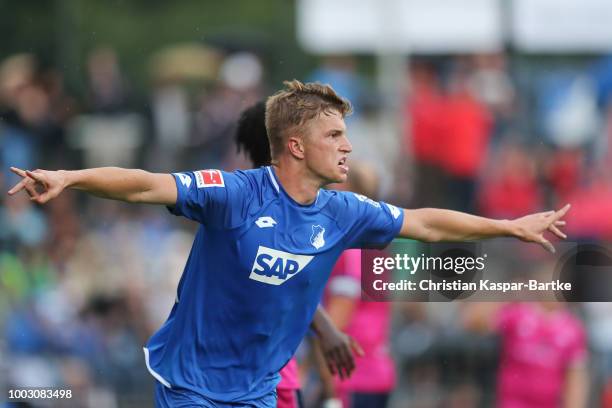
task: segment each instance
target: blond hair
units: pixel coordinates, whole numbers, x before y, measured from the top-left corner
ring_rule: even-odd
[[[321,114],[340,113],[343,118],[353,112],[350,102],[337,94],[331,86],[318,83],[303,83],[295,79],[284,82],[285,88],[277,92],[266,100],[265,123],[270,146],[271,154],[273,160],[283,151],[287,135],[297,130],[309,121],[317,117]]]

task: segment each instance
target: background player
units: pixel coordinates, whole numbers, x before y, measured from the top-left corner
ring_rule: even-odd
[[[276,405],[275,388],[278,382],[278,372],[292,356],[310,324],[330,272],[339,255],[347,248],[385,245],[398,236],[430,242],[467,240],[511,236],[555,250],[543,234],[549,230],[562,239],[566,236],[558,229],[569,208],[530,215],[513,220],[494,220],[453,211],[434,209],[403,210],[349,193],[321,190],[324,185],[346,181],[349,169],[345,161],[353,148],[348,140],[344,118],[350,111],[350,104],[335,93],[331,87],[318,84],[304,84],[294,80],[268,99],[266,105],[266,126],[271,146],[272,166],[243,172],[229,173],[213,170],[173,174],[154,174],[139,170],[104,168],[70,171],[28,171],[12,168],[23,179],[8,192],[12,194],[25,190],[36,203],[46,203],[67,188],[79,189],[98,196],[125,201],[168,205],[174,214],[185,216],[202,224],[198,231],[170,317],[144,348],[147,366],[157,381],[157,403],[161,406],[212,406],[240,404],[268,407]]]
[[[541,302],[491,303],[471,303],[464,310],[464,320],[467,328],[484,333],[494,332],[498,334],[501,342],[500,359],[497,382],[497,406],[501,408],[523,407],[527,408],[552,407],[582,408],[588,406],[588,392],[589,388],[587,339],[584,327],[580,320],[561,302]]]

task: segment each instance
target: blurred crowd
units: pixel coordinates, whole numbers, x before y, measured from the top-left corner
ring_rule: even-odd
[[[609,144],[612,137],[612,57],[595,57],[585,60],[527,62],[501,53],[490,55],[414,57],[406,65],[404,97],[396,125],[391,127],[381,115],[385,100],[362,70],[359,58],[343,56],[322,59],[318,68],[302,80],[327,82],[354,103],[354,114],[346,120],[355,158],[368,163],[380,176],[379,198],[407,207],[434,207],[449,208],[497,218],[509,218],[573,203],[566,231],[572,240],[610,240],[612,231],[612,175]],[[33,205],[25,194],[0,199],[0,387],[50,386],[71,389],[80,400],[75,406],[107,407],[151,405],[153,383],[144,364],[142,345],[169,314],[196,225],[171,216],[165,209],[98,200],[70,190],[43,207]],[[8,167],[68,169],[101,166],[137,167],[160,172],[214,168],[229,170],[250,167],[245,158],[237,154],[232,135],[239,112],[281,86],[266,82],[266,69],[257,55],[247,52],[228,53],[199,44],[183,44],[160,51],[149,60],[150,84],[143,104],[122,70],[119,57],[111,47],[92,50],[84,66],[86,92],[72,96],[65,87],[61,69],[42,66],[33,54],[12,55],[0,63],[0,190],[6,192],[17,180]],[[393,304],[392,348],[399,376],[391,407],[466,407],[495,406],[496,372],[504,345],[496,334],[494,313],[482,313],[488,324],[475,324],[469,317],[477,312],[453,303]],[[569,304],[577,333],[584,333],[584,342],[574,345],[572,355],[588,368],[590,405],[612,407],[612,306],[606,303]]]

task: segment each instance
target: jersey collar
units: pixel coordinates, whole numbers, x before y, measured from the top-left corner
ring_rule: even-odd
[[[315,207],[318,202],[321,190],[320,188],[317,192],[316,200],[311,204],[305,205],[298,203],[290,197],[288,193],[284,190],[278,181],[275,174],[274,169],[270,166],[265,166],[266,170],[273,185],[277,192],[277,193],[285,195],[290,201],[301,207]]]

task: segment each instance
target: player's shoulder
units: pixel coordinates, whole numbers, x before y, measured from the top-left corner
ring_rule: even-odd
[[[320,206],[322,214],[326,215],[336,220],[341,225],[351,225],[361,211],[360,208],[361,203],[355,193],[335,190],[321,189],[317,201],[319,206]]]
[[[321,190],[320,200],[325,201],[327,205],[336,208],[353,208],[363,204],[377,208],[381,208],[381,203],[363,195],[348,191],[328,190]]]
[[[328,204],[346,204],[352,200],[356,199],[355,193],[351,192],[343,191],[328,189],[321,189],[319,192],[319,200],[324,201]]]
[[[245,197],[248,202],[248,208],[253,208],[262,206],[278,197],[278,189],[276,186],[276,181],[270,173],[269,167],[262,167],[258,168],[245,170],[236,170],[227,174],[235,194]]]
[[[201,173],[212,172],[218,172],[222,179],[220,183],[224,186],[239,189],[243,191],[256,190],[265,183],[265,172],[264,168],[259,168],[255,169],[227,171],[213,170],[202,170]]]

